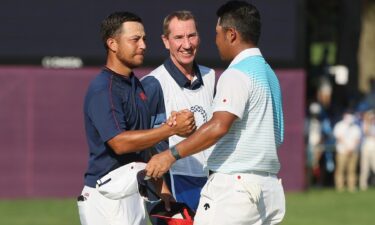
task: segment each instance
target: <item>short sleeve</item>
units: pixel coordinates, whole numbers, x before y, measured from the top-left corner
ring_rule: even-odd
[[[147,102],[148,104],[151,116],[151,127],[153,128],[161,126],[166,120],[166,112],[164,100],[164,96],[162,88],[160,82],[153,76],[149,75],[144,77],[141,81],[147,96],[148,96]],[[161,152],[169,148],[169,143],[168,139],[167,139],[160,142],[153,147],[159,152]]]
[[[228,69],[221,75],[218,81],[216,90],[216,94],[214,100],[213,108],[213,112],[221,111],[225,111],[233,114],[239,118],[242,119],[246,105],[248,101],[249,92],[248,83],[246,76],[239,71],[234,69]]]
[[[148,96],[147,101],[148,106],[150,111],[152,123],[151,121],[151,127],[157,127],[159,126],[166,121],[166,112],[165,108],[163,91],[161,87],[160,83],[155,77],[151,76],[145,76],[141,81],[142,85],[144,88],[146,95]]]

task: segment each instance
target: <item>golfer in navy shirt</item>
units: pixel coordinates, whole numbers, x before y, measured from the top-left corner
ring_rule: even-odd
[[[81,195],[78,199],[78,205],[81,223],[102,225],[111,224],[117,224],[142,225],[146,224],[146,219],[143,201],[138,193],[118,200],[110,199],[103,195],[95,188],[98,180],[110,172],[124,165],[135,162],[141,162],[145,160],[144,154],[149,152],[149,148],[172,135],[186,136],[195,130],[195,124],[192,113],[185,111],[177,113],[164,124],[157,128],[150,129],[151,118],[146,102],[147,98],[141,84],[132,70],[142,64],[146,48],[144,27],[141,20],[137,15],[127,12],[117,12],[108,16],[101,24],[101,32],[104,45],[107,51],[107,60],[106,65],[97,77],[90,84],[84,102],[84,118],[86,133],[89,149],[89,157],[88,168],[84,177],[84,187]],[[158,186],[158,192],[167,205],[172,198],[169,189],[161,182],[155,182]]]

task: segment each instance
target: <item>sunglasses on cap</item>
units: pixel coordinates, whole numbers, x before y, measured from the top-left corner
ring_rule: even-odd
[[[145,201],[151,203],[156,203],[161,201],[158,194],[150,187],[149,182],[149,181],[151,178],[146,176],[146,172],[145,170],[141,170],[137,173],[138,189],[139,193],[144,200]],[[159,199],[156,200],[150,200],[148,194],[150,193]]]

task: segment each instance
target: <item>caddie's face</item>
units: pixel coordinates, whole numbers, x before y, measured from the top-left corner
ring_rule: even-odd
[[[128,67],[132,69],[138,67],[143,63],[146,46],[145,42],[146,38],[144,28],[142,24],[138,22],[124,22],[122,26],[122,31],[114,37],[115,41],[113,48],[117,58],[121,62]]]
[[[173,18],[170,22],[169,27],[170,32],[167,37],[163,35],[162,37],[165,47],[170,51],[170,55],[173,61],[177,66],[188,67],[193,65],[193,62],[196,55],[200,40],[198,34],[198,32],[196,28],[195,21],[192,19],[186,21],[178,20],[177,18]]]
[[[216,37],[215,41],[219,52],[220,58],[224,61],[230,61],[229,48],[228,41],[226,37],[226,31],[223,27],[219,25],[219,19],[216,26]]]

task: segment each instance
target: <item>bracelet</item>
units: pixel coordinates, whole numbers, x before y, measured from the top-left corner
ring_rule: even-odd
[[[175,145],[174,144],[171,148],[170,146],[170,150],[172,155],[176,160],[176,161],[182,158],[180,157],[182,156],[180,156],[178,151]]]

